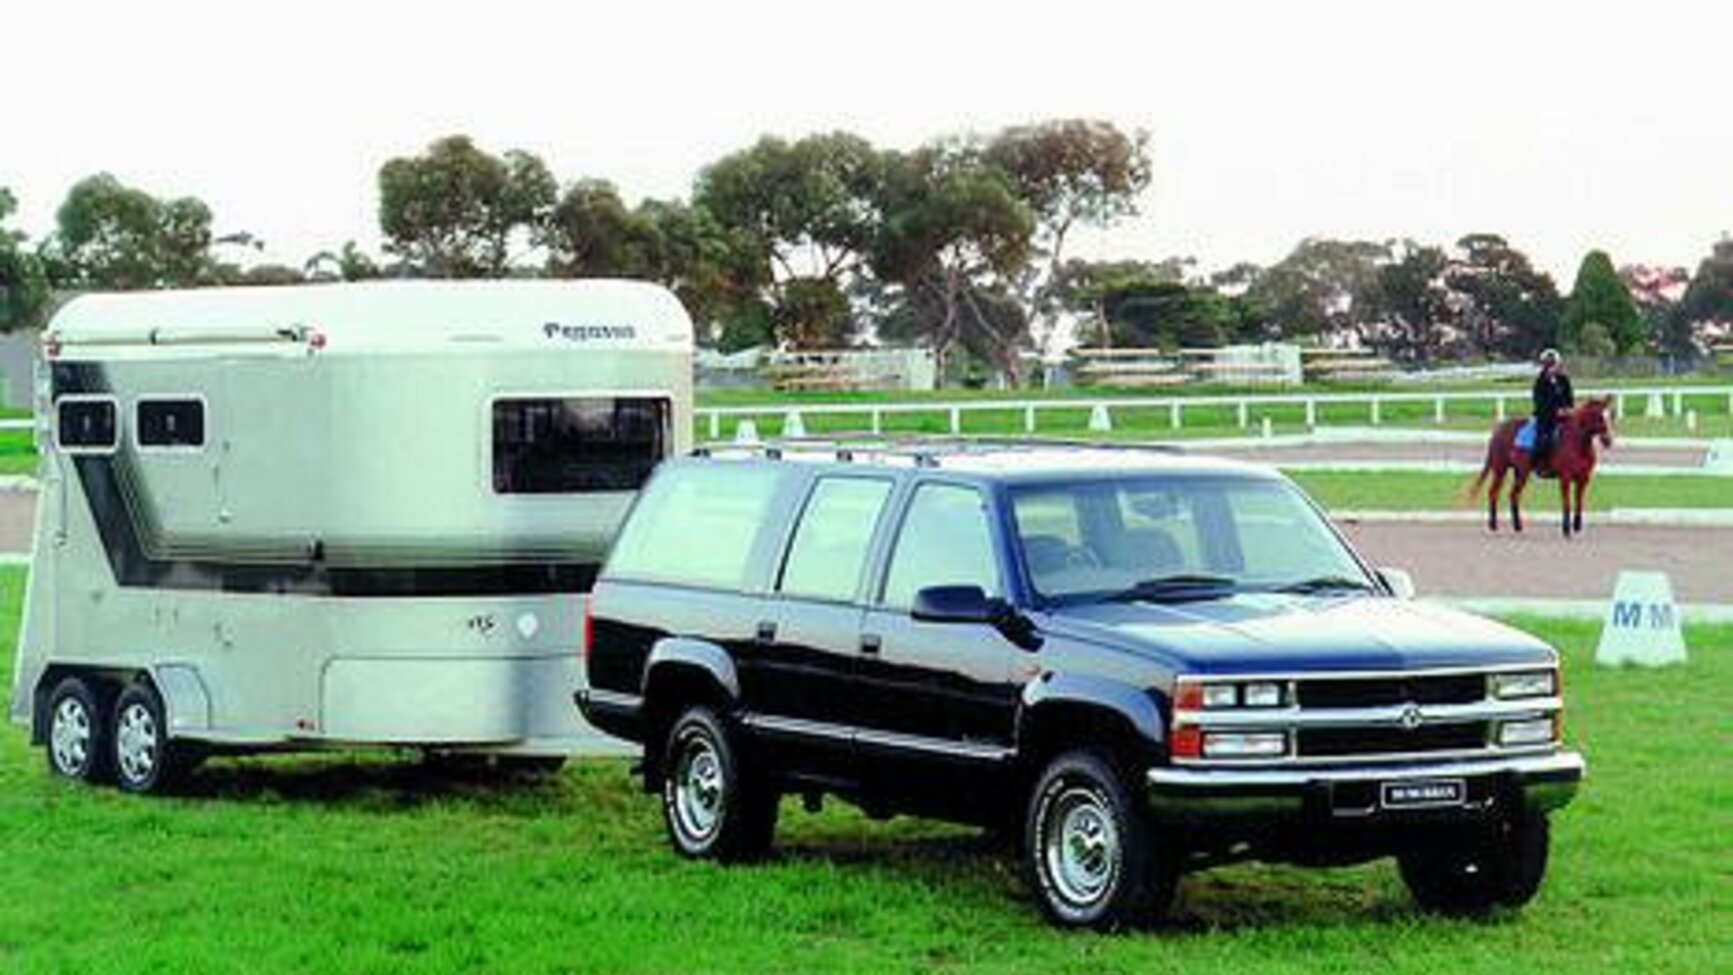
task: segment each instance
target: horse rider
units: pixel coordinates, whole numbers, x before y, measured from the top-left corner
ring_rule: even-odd
[[[1570,379],[1563,370],[1561,357],[1556,349],[1548,348],[1539,355],[1540,371],[1534,382],[1532,392],[1533,414],[1536,430],[1535,442],[1532,454],[1535,465],[1539,466],[1547,461],[1555,445],[1558,423],[1574,405],[1574,394]]]

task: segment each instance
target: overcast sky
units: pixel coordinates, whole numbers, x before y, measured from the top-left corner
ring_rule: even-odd
[[[491,151],[520,147],[540,154],[564,181],[588,174],[613,179],[628,197],[685,195],[699,166],[760,136],[848,128],[886,146],[909,147],[939,135],[1059,116],[1096,116],[1151,132],[1154,179],[1137,221],[1079,250],[1147,257],[1195,255],[1207,269],[1242,259],[1271,263],[1306,235],[1450,241],[1469,231],[1503,232],[1568,285],[1583,251],[1602,246],[1618,261],[1693,265],[1733,223],[1733,80],[1727,59],[1733,4],[1714,2],[1226,2],[1166,3],[751,0],[437,4],[310,0],[207,3],[10,0],[0,18],[0,66],[8,88],[0,121],[0,182],[20,197],[24,229],[42,234],[71,183],[101,169],[158,194],[198,194],[215,209],[218,231],[251,230],[289,261],[351,238],[377,244],[375,173],[382,162],[451,132],[468,132]]]

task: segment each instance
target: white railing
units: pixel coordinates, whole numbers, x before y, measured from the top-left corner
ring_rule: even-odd
[[[1296,393],[1011,400],[998,399],[856,403],[780,402],[695,409],[699,431],[713,440],[722,438],[724,421],[781,418],[786,436],[789,427],[804,432],[807,417],[821,416],[865,419],[851,428],[882,435],[888,416],[946,416],[950,433],[961,434],[966,413],[1021,413],[1023,432],[1037,434],[1041,414],[1088,412],[1092,429],[1111,429],[1115,412],[1166,413],[1170,429],[1183,430],[1187,411],[1231,408],[1237,428],[1247,428],[1274,409],[1301,410],[1307,428],[1319,427],[1325,407],[1358,406],[1368,424],[1382,425],[1387,405],[1430,403],[1433,423],[1446,423],[1449,404],[1490,403],[1497,420],[1528,412],[1529,394],[1523,389],[1409,392]],[[1634,409],[1649,417],[1681,417],[1694,428],[1696,412],[1686,406],[1686,398],[1725,397],[1726,411],[1733,415],[1733,385],[1587,389],[1583,395],[1612,395],[1618,415],[1630,415]]]

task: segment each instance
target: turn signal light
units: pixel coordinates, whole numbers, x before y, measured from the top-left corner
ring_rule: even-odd
[[[1170,738],[1170,754],[1172,758],[1196,759],[1202,757],[1202,735],[1200,729],[1194,726],[1181,726],[1174,729]]]
[[[587,667],[591,656],[594,638],[593,595],[586,594],[583,598],[584,604],[582,631],[582,644],[580,648],[580,654]]]

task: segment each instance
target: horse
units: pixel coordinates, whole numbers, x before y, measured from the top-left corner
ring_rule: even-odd
[[[1558,422],[1548,466],[1560,485],[1562,530],[1565,538],[1582,531],[1584,497],[1597,460],[1595,441],[1603,448],[1612,447],[1613,433],[1610,397],[1593,398],[1569,411]],[[1488,530],[1498,529],[1498,501],[1507,473],[1515,472],[1509,498],[1510,516],[1514,532],[1523,531],[1520,498],[1533,468],[1529,451],[1516,446],[1517,434],[1526,419],[1516,418],[1498,424],[1489,439],[1485,463],[1467,492],[1467,500],[1473,502],[1488,479],[1492,479],[1488,498]]]

